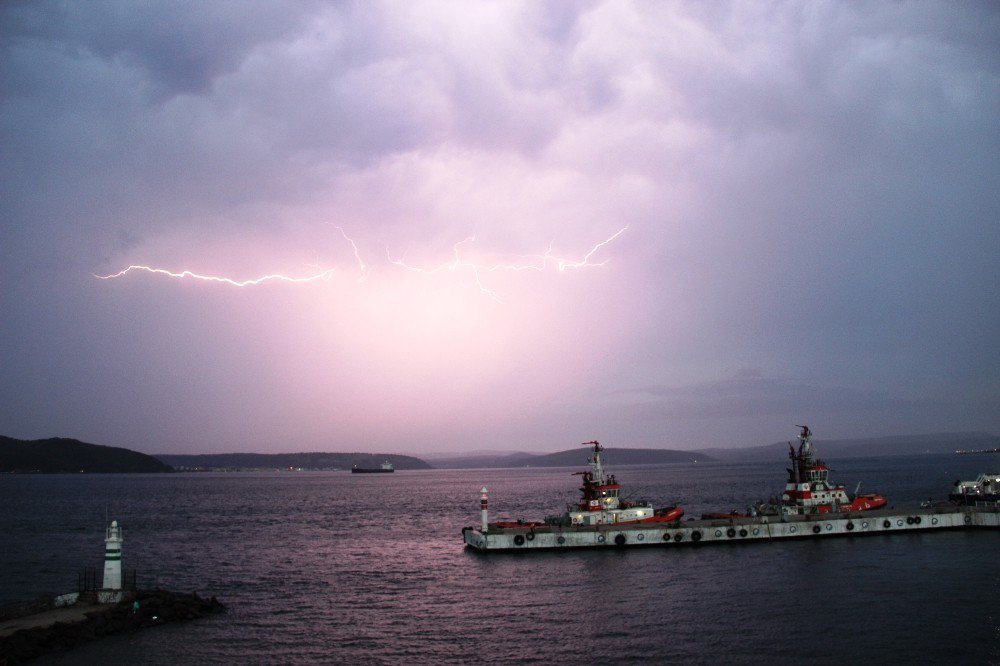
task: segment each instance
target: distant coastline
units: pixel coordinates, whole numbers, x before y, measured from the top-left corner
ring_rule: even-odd
[[[936,454],[952,454],[974,450],[995,453],[1000,447],[1000,437],[985,432],[960,432],[834,440],[813,439],[821,458],[831,460],[850,458]],[[608,446],[608,460],[616,465],[631,465],[677,463],[717,463],[774,462],[779,465],[786,461],[789,442],[778,442],[771,444],[739,448],[708,448],[693,450],[663,449],[635,449]],[[582,463],[586,458],[578,448],[550,454],[540,454],[495,452],[487,454],[430,458],[430,462],[435,468],[449,469],[572,466]]]
[[[337,452],[189,454],[157,454],[152,456],[128,449],[91,444],[72,439],[21,440],[0,436],[0,473],[124,473],[258,471],[348,471],[353,467],[375,467],[389,459],[397,470],[573,467],[585,461],[586,453],[577,447],[553,453],[497,452],[482,454],[428,457],[429,461],[415,456],[386,453]],[[830,460],[849,458],[933,454],[1000,454],[1000,437],[981,431],[839,440],[814,440],[822,458]],[[608,460],[616,465],[639,465],[685,463],[704,463],[783,462],[787,454],[788,441],[768,445],[729,449],[715,448],[692,450],[608,447]]]
[[[941,454],[954,454],[968,450],[987,450],[1000,448],[1000,437],[986,432],[945,432],[930,434],[889,436],[885,437],[831,440],[813,439],[821,458],[829,460],[845,458],[857,458],[908,455]],[[787,454],[788,442],[778,442],[773,444],[742,449],[703,449],[704,452],[726,461],[742,462],[784,459]]]
[[[431,465],[419,458],[411,456],[383,453],[371,453],[304,452],[271,454],[253,453],[237,453],[192,455],[184,454],[155,454],[156,458],[180,471],[325,471],[350,470],[353,466],[378,468],[382,462],[389,460],[397,470],[405,470],[432,469]]]

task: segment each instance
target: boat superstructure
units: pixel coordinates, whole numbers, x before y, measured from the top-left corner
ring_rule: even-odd
[[[566,516],[570,525],[591,525],[665,522],[675,521],[683,515],[683,510],[676,506],[656,510],[650,502],[625,500],[621,496],[622,488],[613,474],[605,475],[600,453],[605,450],[596,440],[583,444],[592,448],[592,456],[588,458],[589,471],[574,473],[582,477],[581,498],[575,506],[570,506]]]
[[[560,516],[549,517],[542,521],[498,521],[488,525],[484,517],[483,530],[492,528],[528,530],[528,539],[533,539],[535,529],[545,525],[584,527],[595,527],[612,525],[671,523],[678,520],[684,513],[680,507],[674,506],[656,509],[649,501],[623,499],[622,488],[613,474],[605,474],[601,453],[606,450],[598,441],[583,443],[591,449],[591,455],[588,459],[589,470],[572,474],[582,477],[581,496],[577,503],[568,505],[566,511]],[[482,489],[485,499],[487,489]]]
[[[985,473],[979,475],[975,481],[966,481],[956,480],[955,485],[949,496],[950,500],[957,503],[972,506],[983,504],[1000,504],[1000,474],[992,473]]]
[[[811,514],[822,514],[834,512],[855,512],[877,509],[886,505],[886,499],[878,494],[856,494],[853,498],[848,496],[844,486],[832,484],[829,479],[829,468],[823,461],[815,458],[811,442],[812,433],[808,426],[796,426],[802,429],[798,437],[800,443],[797,451],[789,443],[789,457],[793,466],[788,470],[789,477],[780,502],[780,512],[784,515]]]

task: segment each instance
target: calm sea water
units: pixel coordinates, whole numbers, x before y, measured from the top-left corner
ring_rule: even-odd
[[[460,529],[478,523],[478,491],[484,484],[490,488],[492,516],[536,518],[559,511],[576,496],[577,480],[568,468],[399,472],[388,476],[315,473],[0,476],[0,602],[74,590],[79,567],[102,567],[105,512],[124,526],[124,566],[140,570],[140,582],[220,597],[231,609],[225,615],[109,639],[48,660],[44,663],[350,663],[363,664],[481,663],[775,663],[807,660],[811,663],[1000,663],[1000,532],[979,531],[730,546],[479,555],[463,550]],[[680,503],[692,517],[704,510],[727,510],[779,492],[785,475],[783,463],[750,465],[694,464],[612,468],[627,489],[658,504]],[[998,456],[924,456],[837,461],[832,476],[853,490],[858,479],[899,507],[945,496],[952,481],[1000,467]]]

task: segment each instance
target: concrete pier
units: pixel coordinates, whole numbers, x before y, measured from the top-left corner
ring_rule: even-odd
[[[953,529],[1000,528],[1000,508],[946,506],[908,509],[885,509],[853,513],[783,516],[738,517],[726,519],[692,520],[666,524],[609,524],[594,526],[568,526],[498,527],[491,524],[485,533],[479,528],[465,527],[462,532],[466,546],[480,552],[510,552],[580,548],[604,548],[648,546],[673,547],[689,545],[710,545],[769,541],[784,539],[811,539],[838,536],[887,536],[898,533]]]

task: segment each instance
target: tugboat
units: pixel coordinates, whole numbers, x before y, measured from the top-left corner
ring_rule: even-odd
[[[592,448],[593,456],[588,458],[590,471],[572,473],[583,477],[583,484],[580,489],[582,496],[578,503],[568,505],[566,512],[561,516],[547,518],[544,522],[499,522],[494,524],[498,527],[532,527],[546,525],[594,526],[609,524],[633,524],[670,523],[679,519],[685,512],[678,506],[655,509],[650,502],[625,500],[621,496],[621,486],[613,475],[605,475],[600,454],[604,449],[596,440],[582,444]]]
[[[825,513],[852,513],[883,508],[886,504],[886,498],[876,493],[858,494],[856,490],[852,500],[842,486],[831,485],[828,477],[830,470],[823,461],[813,457],[812,432],[808,426],[794,426],[803,430],[799,433],[799,448],[797,452],[790,442],[788,446],[788,456],[792,462],[792,468],[788,470],[788,480],[780,500],[772,500],[755,504],[745,513],[734,511],[727,513],[704,513],[700,516],[705,520],[723,520],[761,516],[789,516]]]
[[[378,468],[362,468],[355,465],[352,468],[352,473],[394,473],[394,466],[388,459]]]
[[[975,481],[966,481],[956,480],[955,485],[949,496],[949,500],[962,505],[975,506],[981,503],[1000,503],[1000,474],[980,474]]]
[[[849,497],[843,486],[830,484],[828,477],[829,469],[823,461],[813,457],[814,452],[810,443],[812,433],[808,426],[795,426],[801,428],[798,438],[800,442],[797,452],[789,443],[789,457],[792,462],[792,468],[788,469],[789,477],[784,491],[780,499],[757,503],[744,514],[735,510],[729,513],[712,512],[702,514],[703,519],[728,519],[761,516],[820,514],[840,512],[848,513],[872,510],[886,506],[887,500],[879,494],[855,494],[853,499]]]
[[[785,490],[781,497],[780,508],[783,515],[808,514],[821,514],[835,512],[849,513],[877,509],[886,505],[886,499],[878,494],[857,494],[851,499],[842,485],[830,485],[828,478],[829,468],[822,460],[814,459],[810,441],[812,434],[808,426],[795,426],[800,428],[798,453],[789,443],[789,457],[792,462],[792,468],[788,469],[789,477]]]

